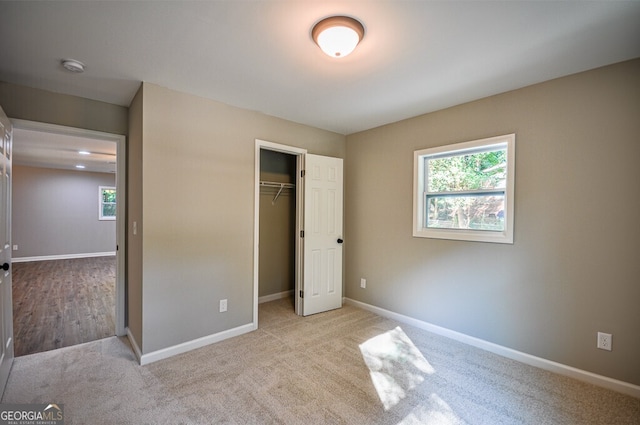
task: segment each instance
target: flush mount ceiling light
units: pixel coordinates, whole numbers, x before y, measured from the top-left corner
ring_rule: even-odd
[[[84,72],[85,65],[81,62],[73,59],[63,59],[61,62],[62,66],[67,70],[74,73],[80,73]]]
[[[311,35],[313,39],[323,52],[332,57],[339,58],[344,57],[351,53],[364,36],[364,27],[359,21],[353,18],[345,16],[331,16],[320,21],[313,27]]]

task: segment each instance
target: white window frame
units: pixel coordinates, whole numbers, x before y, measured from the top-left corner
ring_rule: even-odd
[[[116,187],[108,186],[99,186],[99,192],[98,190],[99,197],[98,201],[99,213],[99,220],[102,221],[116,220],[116,215],[111,216],[107,216],[103,215],[103,191],[106,190],[112,190],[116,191]],[[117,191],[116,193],[116,200],[117,198]],[[117,200],[116,202],[116,209],[117,207]]]
[[[414,151],[414,185],[413,208],[413,236],[417,237],[484,242],[513,244],[514,230],[514,196],[515,174],[515,134],[509,134],[472,141]],[[432,157],[453,156],[463,154],[467,151],[477,151],[482,149],[501,145],[506,146],[507,165],[506,186],[504,190],[505,202],[505,227],[503,231],[476,230],[470,229],[427,228],[425,223],[426,193],[425,159]]]

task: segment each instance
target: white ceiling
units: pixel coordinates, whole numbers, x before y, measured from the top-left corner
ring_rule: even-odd
[[[640,1],[416,1],[388,0],[368,1],[262,0],[230,1],[174,1],[0,2],[0,80],[127,106],[142,81],[343,134],[349,134],[554,78],[634,58],[640,57]],[[325,56],[309,37],[313,23],[332,14],[346,14],[360,19],[367,30],[363,41],[349,57],[336,59]],[[60,59],[74,58],[87,64],[84,74],[72,74],[61,68]]]

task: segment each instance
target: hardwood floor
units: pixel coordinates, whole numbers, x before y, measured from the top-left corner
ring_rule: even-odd
[[[104,338],[115,335],[115,298],[116,264],[115,256],[61,260],[14,263],[12,280],[14,319],[14,343],[15,357],[78,344]]]

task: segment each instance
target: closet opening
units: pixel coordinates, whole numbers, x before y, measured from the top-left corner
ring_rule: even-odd
[[[258,329],[258,304],[281,299],[287,309],[289,300],[296,314],[302,314],[302,299],[299,295],[302,285],[303,262],[301,230],[303,225],[303,186],[301,173],[304,168],[306,149],[256,139],[255,152],[254,250],[253,291],[253,328]]]
[[[286,303],[289,299],[296,314],[301,315],[303,310],[303,300],[300,295],[302,287],[303,263],[303,252],[301,232],[303,227],[303,186],[301,174],[305,163],[306,149],[255,139],[255,190],[254,233],[254,285],[253,292],[254,297],[253,328],[258,329],[258,304],[282,299]]]
[[[259,239],[258,298],[260,303],[286,298],[291,300],[291,308],[295,309],[294,295],[296,275],[296,216],[297,196],[296,191],[297,169],[297,155],[265,149],[260,149],[260,156]]]

